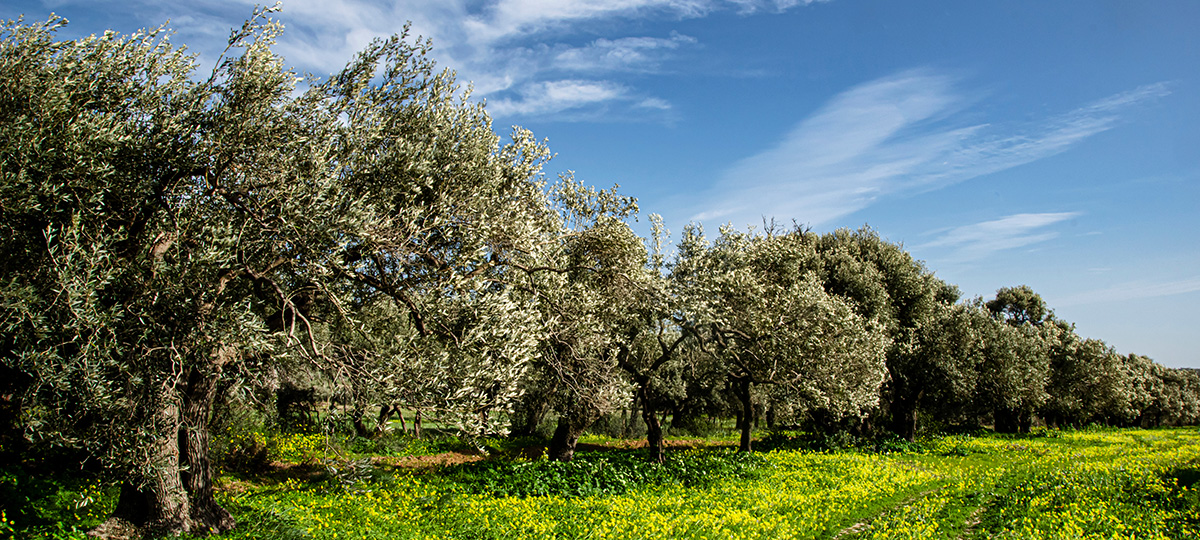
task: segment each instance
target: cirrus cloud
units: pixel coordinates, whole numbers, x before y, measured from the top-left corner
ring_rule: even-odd
[[[520,99],[502,99],[488,102],[488,110],[493,114],[499,116],[550,114],[620,99],[627,95],[627,89],[620,85],[603,81],[561,80],[531,84],[523,87]]]
[[[565,110],[623,108],[645,120],[646,110],[670,110],[670,96],[654,95],[604,74],[627,72],[658,74],[684,48],[700,46],[696,39],[673,32],[666,35],[625,35],[609,24],[599,37],[582,46],[572,40],[584,26],[596,32],[594,22],[672,20],[705,17],[724,10],[740,13],[781,12],[811,2],[792,0],[438,0],[286,0],[277,16],[287,27],[276,48],[296,70],[322,76],[335,72],[374,39],[392,36],[410,22],[412,35],[432,39],[439,64],[456,71],[461,82],[473,84],[475,96],[505,105],[491,111],[494,116],[544,116]],[[200,54],[201,63],[214,63],[229,34],[260,2],[253,0],[202,0],[168,3],[151,0],[122,0],[120,8],[152,28],[170,18],[181,38]],[[115,4],[116,0],[53,0],[53,6]],[[553,94],[573,90],[578,99],[554,99]],[[638,107],[643,103],[668,104],[664,107]],[[569,114],[565,119],[588,117]]]
[[[1058,233],[1047,229],[1051,226],[1079,216],[1081,212],[1059,212],[1057,213],[1028,213],[1016,214],[993,220],[956,227],[944,232],[937,239],[916,247],[917,249],[936,248],[946,248],[952,250],[952,254],[941,259],[953,262],[966,262],[980,260],[998,252],[1027,246],[1056,238]]]
[[[710,191],[693,204],[700,209],[689,217],[694,221],[718,220],[739,225],[756,223],[765,218],[795,219],[817,226],[861,210],[885,196],[936,189],[1056,155],[1092,136],[1114,127],[1126,109],[1171,93],[1166,83],[1156,83],[1113,95],[1052,117],[1020,125],[965,122],[962,113],[979,100],[978,92],[963,90],[960,78],[929,69],[914,69],[870,81],[843,91],[795,126],[774,145],[729,167]]]

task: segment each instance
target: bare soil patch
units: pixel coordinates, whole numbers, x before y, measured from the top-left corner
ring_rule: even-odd
[[[477,451],[465,451],[461,452],[449,452],[432,455],[410,456],[376,456],[371,458],[374,463],[380,464],[402,469],[430,469],[444,467],[483,460],[486,456]]]

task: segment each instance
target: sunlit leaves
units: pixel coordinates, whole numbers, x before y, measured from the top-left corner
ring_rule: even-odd
[[[732,377],[777,386],[773,391],[798,412],[822,409],[835,417],[860,415],[877,404],[884,373],[883,352],[888,340],[879,322],[861,317],[848,299],[828,294],[815,271],[818,259],[814,236],[802,231],[760,235],[724,228],[717,239],[708,244],[698,229],[692,227],[684,231],[672,277],[688,300],[686,306],[698,326],[707,328],[711,348],[724,360]]]

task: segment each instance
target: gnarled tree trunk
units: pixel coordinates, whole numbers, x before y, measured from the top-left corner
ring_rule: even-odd
[[[512,418],[511,432],[513,436],[532,436],[536,434],[538,427],[552,407],[550,399],[552,391],[526,392],[519,402]]]
[[[569,417],[564,415],[559,418],[558,423],[547,450],[547,456],[550,460],[567,462],[573,459],[579,437],[586,428],[584,427],[578,427],[578,423],[573,423]]]
[[[214,404],[219,377],[224,366],[235,360],[238,352],[234,346],[221,345],[214,354],[209,369],[192,368],[183,392],[184,402],[180,446],[183,468],[180,474],[191,504],[191,518],[193,522],[193,533],[212,532],[223,532],[234,527],[236,522],[231,514],[216,502],[213,489],[213,474],[210,456],[210,436],[208,428]]]
[[[208,428],[221,369],[237,355],[235,347],[219,346],[205,365],[192,367],[176,389],[161,396],[157,416],[158,437],[150,447],[147,466],[137,480],[123,483],[116,510],[111,517],[88,534],[94,537],[108,539],[130,539],[185,534],[201,536],[227,531],[235,526],[236,522],[230,513],[216,502],[214,495]]]
[[[352,425],[355,431],[356,436],[362,438],[369,438],[375,433],[363,423],[366,416],[366,404],[361,401],[356,399],[352,408],[350,416]]]
[[[139,483],[127,481],[122,486],[117,506],[112,516],[88,534],[92,537],[115,540],[138,539],[148,536],[162,536],[192,531],[190,500],[180,474],[180,409],[173,396],[161,396],[163,403],[157,412],[158,436],[148,449],[151,470],[143,469]]]
[[[1012,409],[1004,407],[996,407],[993,412],[994,430],[999,433],[1019,433],[1019,425],[1018,412]]]
[[[393,414],[399,412],[399,408],[395,408],[390,404],[386,403],[380,406],[380,411],[377,418],[375,430],[376,434],[381,435],[388,431],[388,423]]]
[[[897,388],[891,404],[892,426],[892,431],[909,442],[915,441],[915,435],[917,428],[917,418],[918,404],[923,394],[923,390],[914,395],[908,394]]]

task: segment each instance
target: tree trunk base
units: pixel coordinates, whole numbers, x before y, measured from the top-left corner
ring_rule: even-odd
[[[740,378],[734,380],[734,392],[737,396],[741,405],[742,412],[739,418],[739,428],[741,433],[739,443],[739,452],[751,452],[753,420],[753,407],[750,389],[750,382],[749,378]]]
[[[112,517],[107,520],[87,533],[87,537],[102,540],[142,540],[150,538],[160,538],[173,535],[188,534],[199,537],[222,533],[230,530],[236,526],[236,519],[221,507],[219,515],[213,515],[211,521],[205,519],[206,526],[197,521],[191,521],[186,524],[176,523],[148,524],[138,525],[122,517]]]
[[[169,518],[152,519],[146,494],[128,485],[122,488],[122,498],[113,516],[86,534],[90,537],[105,540],[138,540],[184,534],[200,537],[227,532],[236,526],[237,522],[230,512],[214,502],[207,504],[194,504],[182,510],[187,517],[173,516]]]
[[[148,536],[148,531],[144,528],[133,523],[123,518],[117,517],[112,517],[87,533],[88,537],[104,540],[140,540]]]
[[[236,520],[228,510],[214,502],[203,508],[193,508],[191,533],[198,536],[206,536],[210,534],[219,534],[233,529],[237,524]]]
[[[572,461],[576,447],[577,442],[582,429],[575,430],[567,419],[560,419],[559,423],[547,449],[547,458],[552,461],[567,462]]]

